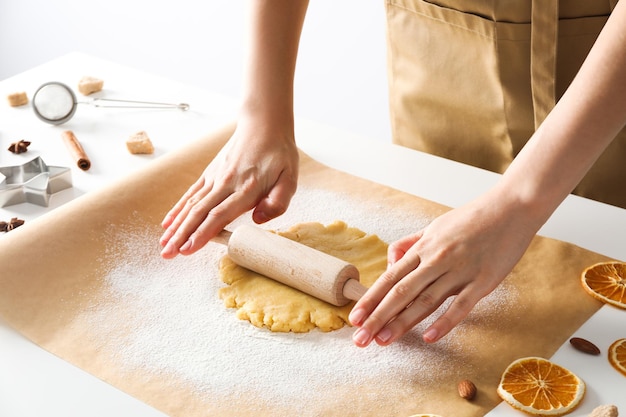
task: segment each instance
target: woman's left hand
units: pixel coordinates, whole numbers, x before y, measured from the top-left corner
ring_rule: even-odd
[[[478,301],[497,287],[513,268],[527,248],[538,228],[518,220],[519,209],[512,205],[507,209],[489,201],[487,196],[472,203],[441,215],[423,230],[393,243],[388,250],[388,269],[355,305],[350,315],[351,324],[359,327],[352,337],[356,346],[365,347],[373,340],[380,345],[387,345],[398,339],[431,314],[449,297],[456,296],[445,312],[426,329],[422,336],[425,342],[432,343],[444,336],[466,317]]]

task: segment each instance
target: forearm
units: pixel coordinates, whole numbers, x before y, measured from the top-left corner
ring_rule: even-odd
[[[559,102],[511,165],[494,191],[499,199],[506,195],[503,204],[507,204],[507,198],[524,209],[526,217],[530,216],[531,226],[537,229],[545,222],[562,201],[574,188],[626,123],[626,18],[626,4],[620,3],[608,21],[578,74]]]
[[[298,45],[307,5],[306,0],[251,0],[244,75],[243,100],[236,130],[218,156],[212,160],[200,177],[179,200],[161,222],[165,230],[160,240],[163,258],[172,258],[180,254],[189,255],[197,251],[240,215],[252,209],[252,219],[259,224],[283,214],[296,190],[299,166],[298,162],[299,156],[294,137],[293,104],[293,83]]]
[[[241,114],[265,123],[293,124],[293,87],[297,53],[302,28],[308,4],[307,0],[251,0],[249,7],[249,31],[247,35],[247,51],[243,87]]]

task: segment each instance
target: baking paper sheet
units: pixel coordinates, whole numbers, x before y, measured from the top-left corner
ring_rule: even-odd
[[[224,308],[213,287],[217,287],[217,260],[224,249],[212,243],[194,257],[163,261],[159,256],[160,221],[172,205],[205,168],[231,134],[233,127],[228,126],[161,158],[135,174],[104,189],[79,198],[15,230],[0,239],[0,314],[10,325],[43,348],[172,416],[240,415],[303,416],[407,416],[417,413],[435,413],[445,416],[483,416],[500,402],[495,390],[503,369],[513,360],[523,356],[550,356],[602,305],[582,291],[578,275],[587,266],[607,258],[553,239],[536,237],[522,260],[498,290],[476,309],[450,337],[429,347],[420,342],[418,329],[392,349],[373,346],[363,350],[352,346],[349,329],[325,334],[300,335],[288,334],[276,335],[249,325]],[[289,227],[288,222],[341,220],[390,240],[423,225],[448,209],[440,205],[328,168],[302,154],[299,190],[287,215],[266,227]],[[180,273],[180,285],[145,275],[160,262],[175,262],[164,266]],[[472,403],[460,398],[455,390],[459,380],[468,378],[478,386],[478,395]],[[139,334],[156,334],[167,344],[143,350]],[[199,263],[207,279],[193,280],[184,274],[191,262]],[[206,303],[207,312],[180,309],[180,302],[196,308]],[[128,279],[119,279],[120,268],[128,266]],[[129,236],[145,237],[137,248]],[[184,370],[203,370],[192,377]],[[147,298],[146,294],[162,294],[160,298]],[[240,384],[229,375],[241,377]],[[114,270],[118,281],[110,279]]]

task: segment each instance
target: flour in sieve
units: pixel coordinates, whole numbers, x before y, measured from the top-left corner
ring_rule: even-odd
[[[222,398],[245,392],[254,393],[250,398],[287,409],[305,397],[309,403],[320,403],[335,390],[361,386],[364,381],[378,381],[375,392],[361,395],[376,395],[376,399],[395,398],[404,387],[417,383],[436,383],[438,376],[460,370],[451,368],[449,358],[461,354],[456,336],[464,331],[462,325],[436,345],[425,345],[419,335],[433,319],[427,319],[403,339],[385,348],[374,345],[364,349],[355,348],[351,340],[353,329],[348,327],[329,333],[314,331],[305,334],[273,333],[237,319],[233,311],[225,308],[217,293],[224,284],[218,278],[218,261],[225,253],[225,248],[212,242],[193,256],[162,260],[156,243],[162,230],[152,225],[145,225],[140,214],[130,222],[137,225],[124,233],[105,236],[109,250],[104,259],[124,259],[122,263],[103,262],[103,278],[106,290],[100,301],[86,310],[82,319],[89,323],[92,341],[112,365],[122,372],[164,376],[201,399]],[[294,198],[289,212],[265,226],[278,229],[307,221],[331,222],[341,220],[368,233],[376,234],[388,242],[424,227],[431,219],[408,216],[405,212],[386,209],[383,223],[372,205],[323,190],[301,188]],[[504,308],[511,293],[507,290],[497,290],[482,301],[477,309],[486,321],[493,316],[493,307]],[[317,411],[298,409],[299,416],[316,415]],[[318,210],[326,204],[333,210]],[[250,221],[243,216],[238,222]]]

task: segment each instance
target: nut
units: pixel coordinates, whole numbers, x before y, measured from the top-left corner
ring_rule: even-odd
[[[585,353],[593,355],[600,355],[601,351],[596,345],[589,341],[585,339],[577,337],[572,337],[569,341],[572,346],[578,350]]]
[[[473,382],[466,379],[459,382],[458,387],[458,392],[461,397],[469,401],[471,401],[476,395],[477,389]]]
[[[596,407],[589,415],[589,417],[617,417],[618,415],[618,410],[616,406],[614,405],[603,405]]]

